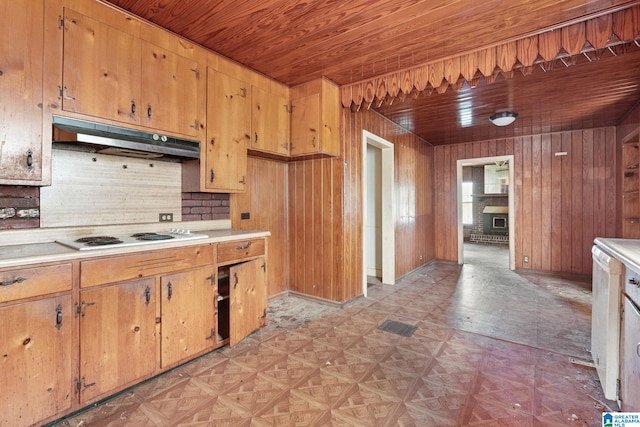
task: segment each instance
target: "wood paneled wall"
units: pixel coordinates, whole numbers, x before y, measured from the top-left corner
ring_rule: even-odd
[[[267,238],[268,250],[268,266],[267,270],[268,296],[272,296],[283,292],[289,289],[288,274],[289,267],[288,258],[289,249],[287,212],[288,206],[288,181],[287,177],[288,165],[282,162],[252,157],[248,157],[247,188],[246,193],[230,195],[230,211],[232,227],[245,230],[268,230],[272,235]],[[242,220],[240,215],[245,212],[250,213],[250,219]]]
[[[369,111],[352,112],[344,108],[342,118],[344,130],[344,158],[345,162],[344,193],[345,213],[344,217],[345,237],[345,245],[349,245],[345,252],[351,256],[354,268],[345,272],[345,280],[356,283],[355,296],[361,293],[359,275],[362,270],[361,253],[362,213],[361,209],[362,187],[362,131],[366,130],[394,144],[395,202],[396,213],[395,242],[395,273],[398,278],[435,258],[434,245],[433,154],[434,147],[376,113]]]
[[[321,298],[341,302],[362,294],[362,184],[362,130],[365,129],[393,143],[395,155],[396,227],[396,276],[399,277],[434,258],[434,228],[432,188],[433,147],[372,111],[354,113],[343,109],[342,114],[343,137],[342,157],[292,162],[289,166],[290,290]]]
[[[435,147],[435,166],[436,258],[457,261],[457,209],[456,160],[514,154],[515,189],[515,268],[586,274],[591,274],[591,248],[594,237],[615,237],[619,235],[617,204],[618,195],[617,176],[618,159],[615,128],[609,127],[520,137]],[[522,262],[524,255],[529,257],[529,263]],[[559,152],[566,152],[567,156],[555,156]]]
[[[351,284],[343,276],[343,269],[352,268],[352,259],[346,252],[349,246],[342,222],[343,204],[342,191],[343,163],[340,158],[321,159],[292,162],[289,166],[289,175],[290,267],[290,289],[295,292],[333,301],[343,301],[354,295]]]

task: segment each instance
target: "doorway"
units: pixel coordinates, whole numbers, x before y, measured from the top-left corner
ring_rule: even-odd
[[[372,272],[381,279],[382,284],[395,284],[395,241],[394,150],[393,144],[363,129],[362,140],[362,203],[361,207],[363,215],[362,248],[362,263],[363,267],[362,282],[363,296],[367,296],[368,285],[367,280],[368,273]]]
[[[457,160],[457,184],[458,240],[458,264],[465,264],[465,239],[463,213],[463,167],[474,167],[488,165],[501,165],[502,168],[508,168],[508,178],[504,193],[507,197],[508,217],[506,218],[508,223],[508,235],[504,236],[508,240],[509,254],[508,266],[510,270],[515,270],[515,220],[514,197],[514,155],[509,155],[505,156],[499,156]],[[475,198],[480,195],[474,195],[474,204]]]

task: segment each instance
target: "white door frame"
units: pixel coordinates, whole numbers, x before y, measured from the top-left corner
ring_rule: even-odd
[[[367,245],[365,229],[367,222],[366,212],[367,202],[367,145],[371,145],[381,150],[382,158],[382,181],[381,185],[382,201],[382,210],[381,214],[382,224],[382,283],[395,285],[395,206],[394,173],[394,145],[370,132],[363,130],[362,135],[362,200],[361,209],[363,217],[362,228],[362,281],[363,295],[367,297],[367,289],[366,260],[365,254]]]
[[[462,168],[465,166],[477,166],[494,163],[497,161],[507,161],[509,172],[508,201],[509,215],[509,270],[515,270],[515,229],[514,174],[514,155],[499,156],[457,160],[457,207],[458,217],[457,221],[458,227],[458,264],[464,264],[464,237],[462,213]]]

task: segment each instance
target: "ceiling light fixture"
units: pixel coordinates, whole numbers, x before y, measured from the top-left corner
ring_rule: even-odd
[[[495,125],[501,127],[506,126],[514,122],[518,115],[517,113],[513,112],[506,111],[504,112],[500,112],[493,115],[488,119]]]

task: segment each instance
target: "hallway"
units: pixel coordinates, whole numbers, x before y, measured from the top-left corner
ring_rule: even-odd
[[[479,264],[458,265],[446,262],[433,262],[402,278],[395,286],[376,285],[369,288],[369,297],[357,299],[341,310],[292,296],[269,303],[270,324],[231,349],[226,347],[122,393],[96,407],[58,422],[55,426],[329,426],[463,426],[480,425],[523,426],[601,426],[601,411],[607,411],[595,370],[581,363],[589,360],[590,300],[589,284],[547,274],[521,273]],[[412,335],[407,337],[378,329],[386,319],[416,327]]]

